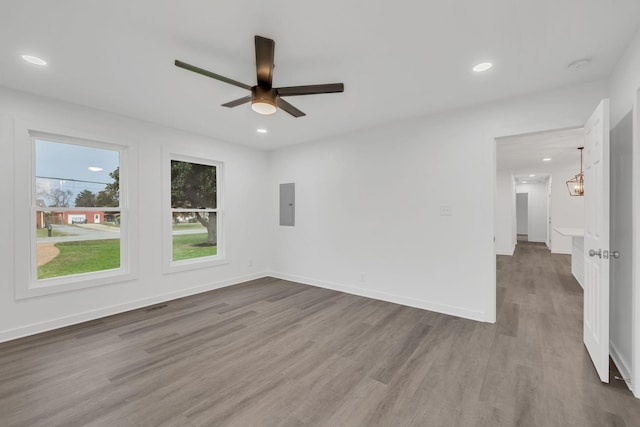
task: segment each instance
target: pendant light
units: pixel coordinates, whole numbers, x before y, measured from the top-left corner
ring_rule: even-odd
[[[584,196],[584,185],[583,162],[583,151],[584,147],[578,147],[578,150],[580,150],[580,171],[575,177],[570,180],[566,181],[567,187],[569,192],[571,196]]]

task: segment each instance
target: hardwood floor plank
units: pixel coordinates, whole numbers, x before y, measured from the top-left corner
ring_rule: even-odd
[[[550,254],[543,244],[519,241],[514,257],[497,256],[497,324],[487,324],[272,278],[264,278],[152,306],[153,310],[136,310],[0,344],[0,426],[78,426],[277,426],[282,427],[353,426],[640,426],[640,404],[622,383],[601,384],[582,343],[582,290],[570,273],[569,256]]]

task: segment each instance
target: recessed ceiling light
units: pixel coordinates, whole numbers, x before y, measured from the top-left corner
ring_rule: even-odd
[[[260,128],[256,129],[257,134],[258,133],[265,134],[267,133],[267,129],[263,128]]]
[[[529,177],[534,177],[537,175],[533,174],[530,174]]]
[[[90,166],[89,165],[88,170],[94,172],[98,172],[103,170],[103,168],[95,166]]]
[[[47,62],[43,59],[35,56],[29,55],[22,55],[22,59],[32,64],[40,66],[46,66]]]
[[[528,183],[528,181],[521,181],[522,184],[524,184]]]
[[[492,69],[493,64],[489,62],[483,62],[485,63],[480,63],[474,66],[473,69],[474,72],[483,72],[489,70],[491,67]]]
[[[550,158],[543,158],[542,161],[546,161],[545,162],[553,160]]]

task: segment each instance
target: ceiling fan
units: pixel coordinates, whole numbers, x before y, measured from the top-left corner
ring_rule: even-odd
[[[222,106],[230,108],[251,102],[251,107],[255,112],[266,115],[275,113],[278,107],[295,117],[300,117],[306,114],[283,99],[282,97],[317,94],[344,92],[344,83],[338,83],[272,88],[275,44],[273,40],[256,35],[255,41],[257,85],[251,86],[180,61],[175,59],[175,65],[181,68],[252,91],[250,95],[222,104]]]

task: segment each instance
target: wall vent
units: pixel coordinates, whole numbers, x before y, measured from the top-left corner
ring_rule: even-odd
[[[168,306],[168,304],[164,304],[160,305],[146,308],[143,310],[146,312],[150,312],[158,310],[164,308]]]

